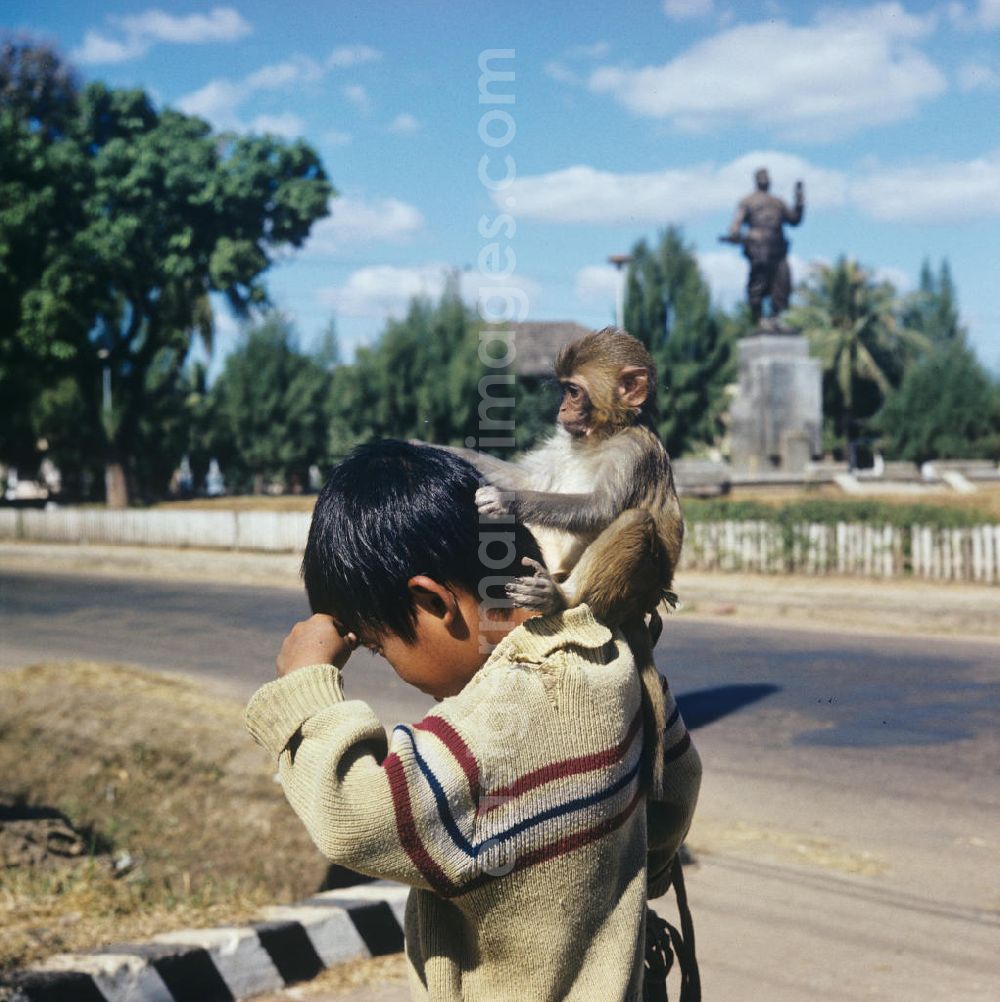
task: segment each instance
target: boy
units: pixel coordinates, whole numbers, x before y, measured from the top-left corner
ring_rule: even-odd
[[[666,890],[670,863],[691,821],[701,766],[668,690],[666,794],[653,804],[644,802],[641,690],[635,663],[624,637],[595,620],[586,605],[540,619],[501,602],[480,601],[500,590],[524,558],[540,559],[531,533],[519,526],[480,523],[474,499],[479,475],[465,460],[432,448],[385,441],[358,450],[335,469],[317,501],[302,569],[314,616],[292,629],[278,657],[278,679],[258,690],[247,708],[247,725],[256,740],[277,757],[285,793],[325,856],[356,871],[411,884],[404,931],[414,999],[535,1002],[562,999],[614,1002],[642,997],[645,900]],[[440,700],[439,706],[416,725],[395,727],[390,740],[369,706],[344,698],[340,675],[357,643],[379,650],[402,679]]]

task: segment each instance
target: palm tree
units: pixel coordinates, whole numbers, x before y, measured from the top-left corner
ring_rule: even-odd
[[[900,323],[896,289],[888,281],[877,281],[871,272],[853,260],[841,256],[834,266],[820,265],[800,291],[804,301],[784,314],[788,324],[802,331],[810,343],[812,353],[821,360],[825,383],[831,385],[837,402],[839,432],[843,438],[846,455],[853,466],[852,442],[859,391],[875,389],[878,399],[876,409],[901,376],[904,361],[911,346],[926,352],[931,345],[925,337]]]

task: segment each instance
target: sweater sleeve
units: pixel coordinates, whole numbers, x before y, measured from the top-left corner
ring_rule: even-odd
[[[473,861],[462,853],[443,854],[434,850],[435,832],[440,829],[440,805],[444,802],[458,836],[471,839],[475,816],[474,792],[461,771],[436,777],[432,788],[423,773],[427,766],[418,749],[418,729],[437,730],[430,716],[418,725],[394,728],[391,744],[374,711],[365,702],[344,699],[339,670],[331,665],[316,665],[297,670],[260,688],[248,704],[245,721],[252,737],[276,758],[284,793],[320,851],[332,861],[366,874],[445,892],[463,882]]]

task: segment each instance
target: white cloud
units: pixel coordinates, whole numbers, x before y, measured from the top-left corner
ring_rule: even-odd
[[[205,118],[219,129],[241,131],[247,128],[239,116],[240,107],[255,94],[260,92],[288,90],[297,85],[317,81],[322,74],[321,68],[311,59],[302,57],[264,66],[238,81],[215,79],[193,92],[179,99],[176,106],[183,112]],[[290,114],[275,116],[258,116],[263,119],[284,120],[287,126],[294,118],[300,124],[296,126],[296,133],[301,132],[301,118]]]
[[[748,274],[748,264],[744,256],[735,248],[701,252],[697,254],[699,268],[709,284],[713,300],[724,308],[730,308],[744,298]],[[796,267],[796,259],[790,255],[790,266],[796,279],[802,274]]]
[[[752,189],[754,170],[767,164],[773,180],[772,192],[789,199],[793,183],[800,178],[805,181],[808,206],[827,208],[843,205],[847,197],[847,181],[842,173],[813,165],[799,157],[771,150],[750,152],[724,165],[706,164],[641,173],[617,174],[581,164],[541,175],[522,176],[494,197],[499,207],[513,208],[519,216],[544,221],[620,224],[681,222],[720,211],[731,212],[739,200]]]
[[[972,92],[978,90],[995,90],[1000,88],[1000,74],[989,65],[983,64],[968,63],[961,66],[958,71],[958,82],[960,89],[964,92]]]
[[[922,102],[945,91],[945,77],[914,44],[933,29],[933,17],[918,18],[907,13],[899,3],[886,3],[863,10],[824,15],[811,26],[799,27],[777,20],[735,27],[704,40],[664,65],[638,68],[607,66],[596,69],[588,79],[591,91],[610,94],[632,112],[646,117],[666,119],[682,130],[697,132],[747,123],[783,136],[826,141],[854,131],[911,117]]]
[[[807,211],[855,208],[868,218],[887,222],[944,224],[1000,215],[1000,147],[972,160],[896,166],[868,166],[851,179],[843,172],[818,166],[797,156],[773,150],[754,151],[723,165],[711,163],[644,173],[613,173],[582,164],[540,175],[522,176],[494,197],[496,204],[523,218],[546,222],[619,225],[683,223],[703,216],[724,213],[726,222],[740,199],[752,189],[754,170],[766,165],[772,177],[772,192],[789,202],[794,182],[801,178],[805,183]]]
[[[1000,27],[1000,0],[980,0],[973,10],[961,2],[953,2],[948,5],[947,12],[950,19],[955,26],[964,30],[972,30],[981,29],[990,30]]]
[[[187,114],[199,116],[207,120],[220,129],[233,129],[239,126],[237,108],[249,94],[238,83],[216,78],[197,90],[180,98],[177,103],[177,107]]]
[[[895,289],[897,293],[904,294],[911,291],[916,287],[911,274],[898,266],[889,265],[876,268],[873,274],[877,282],[889,282]]]
[[[256,116],[249,125],[249,131],[258,134],[271,134],[287,138],[294,138],[302,135],[305,131],[306,125],[301,117],[291,112],[277,115],[269,115],[265,114]]]
[[[575,294],[578,301],[585,306],[609,305],[614,311],[616,301],[619,278],[618,271],[608,264],[606,265],[589,265],[582,268],[577,272],[575,280]]]
[[[713,10],[713,0],[664,0],[664,12],[669,18],[680,20],[708,16]]]
[[[543,69],[545,74],[558,82],[575,85],[581,82],[578,74],[563,63],[556,60],[550,60],[545,63]]]
[[[419,210],[412,205],[395,198],[380,198],[368,200],[362,197],[347,195],[330,200],[331,214],[315,224],[303,253],[333,255],[347,248],[379,241],[401,242],[411,237],[424,227],[425,221]]]
[[[136,49],[127,43],[110,39],[98,32],[89,30],[85,32],[83,43],[71,51],[70,58],[75,62],[81,65],[106,64],[123,62],[138,57],[144,52],[145,48]]]
[[[388,127],[388,131],[401,135],[410,135],[414,134],[422,129],[422,124],[414,115],[407,113],[401,113],[395,117]]]
[[[353,272],[343,285],[318,290],[317,297],[322,304],[333,309],[342,316],[375,318],[380,320],[405,314],[410,301],[415,296],[439,297],[454,269],[442,261],[412,266],[398,266],[382,265],[366,267]],[[482,275],[466,272],[460,276],[460,294],[465,301],[474,304],[482,296],[488,296],[490,289],[498,287],[498,283],[489,281]],[[533,310],[541,297],[541,290],[538,284],[526,276],[513,276],[501,285],[515,287],[525,295]],[[490,309],[499,308],[498,302],[490,302]]]
[[[863,212],[880,221],[915,223],[942,223],[972,221],[979,218],[1000,215],[1000,148],[986,155],[969,161],[947,162],[911,166],[875,168],[852,185],[852,198]]]
[[[316,82],[323,76],[323,70],[316,62],[308,57],[298,56],[278,63],[266,65],[248,75],[244,80],[242,86],[247,92],[282,89],[298,83]]]
[[[178,17],[154,8],[139,14],[109,19],[122,37],[114,38],[91,29],[85,33],[83,44],[71,53],[72,60],[85,65],[99,63],[117,63],[141,57],[156,43],[199,44],[236,41],[250,33],[252,27],[233,7],[215,7],[206,14],[194,14]]]
[[[371,109],[372,102],[364,86],[357,84],[345,85],[342,90],[345,98],[362,114],[367,114]]]
[[[370,62],[381,60],[382,52],[362,43],[349,46],[344,46],[333,50],[326,58],[325,65],[331,69],[348,68]]]
[[[323,142],[335,146],[339,146],[346,145],[352,142],[353,136],[349,133],[337,130],[329,130],[322,135]]]
[[[567,58],[594,59],[607,55],[611,48],[610,43],[605,40],[601,40],[594,43],[574,46],[566,51]]]
[[[400,267],[387,265],[371,266],[353,272],[344,285],[319,290],[317,295],[321,303],[346,316],[385,318],[389,316],[399,316],[404,313],[411,298],[415,296],[438,297],[444,288],[447,266],[443,264],[429,264],[415,267]]]
[[[245,123],[240,114],[241,107],[254,95],[261,92],[288,91],[296,87],[321,81],[332,69],[355,65],[381,58],[381,53],[363,44],[334,50],[322,64],[309,57],[297,55],[276,63],[266,65],[236,81],[220,78],[212,80],[197,90],[181,97],[176,104],[181,111],[208,119],[217,129],[240,131],[255,127]],[[254,120],[279,126],[270,130],[282,134],[300,134],[303,130],[300,117],[289,113],[273,115],[262,115]],[[352,92],[355,102],[367,106],[368,99],[363,87],[358,85],[344,89]],[[351,138],[342,133],[330,133],[343,138],[327,141],[345,143]]]
[[[592,61],[606,56],[611,48],[610,43],[602,40],[591,44],[576,45],[566,50],[559,59],[551,60],[544,64],[543,70],[547,76],[559,82],[574,85],[579,85],[583,82],[577,71],[570,67],[566,62],[581,61]]]

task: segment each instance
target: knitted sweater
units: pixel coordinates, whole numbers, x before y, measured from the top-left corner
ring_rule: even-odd
[[[668,867],[690,824],[700,780],[700,762],[668,689],[666,794],[648,805],[639,780],[643,730],[638,674],[628,644],[581,607],[526,622],[508,635],[459,695],[444,700],[418,724],[395,727],[390,739],[367,703],[344,699],[339,670],[326,664],[301,668],[260,688],[247,707],[247,726],[254,738],[277,758],[284,791],[321,851],[330,859],[362,873],[412,884],[404,925],[413,999],[531,1002],[566,999],[611,1002],[641,998],[645,901],[669,886]]]

